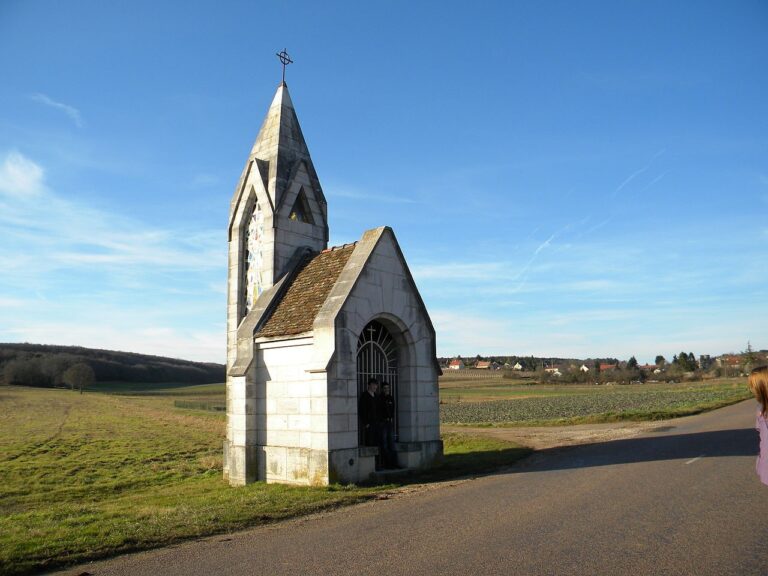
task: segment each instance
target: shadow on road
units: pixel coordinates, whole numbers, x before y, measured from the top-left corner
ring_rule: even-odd
[[[757,456],[758,440],[756,429],[748,428],[684,434],[642,437],[566,447],[554,448],[537,451],[534,457],[527,460],[517,471],[524,472],[569,469],[677,459],[688,460],[703,457]]]

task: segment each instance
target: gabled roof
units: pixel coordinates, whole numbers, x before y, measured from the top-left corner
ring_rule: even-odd
[[[423,314],[432,345],[431,356],[438,374],[442,373],[436,359],[434,328],[392,231],[388,226],[366,231],[358,242],[327,250],[317,254],[305,248],[297,250],[287,267],[289,271],[273,286],[261,293],[254,306],[237,329],[237,358],[229,372],[233,376],[243,376],[253,361],[253,338],[300,338],[311,335],[316,338],[311,371],[324,371],[336,350],[335,324],[341,310],[356,285],[373,253],[384,237],[389,239],[393,257],[399,260],[416,304],[405,308],[415,314]]]
[[[256,337],[267,337],[297,335],[311,330],[318,312],[324,303],[355,248],[355,243],[329,249],[304,259],[297,274],[269,318],[255,334]]]

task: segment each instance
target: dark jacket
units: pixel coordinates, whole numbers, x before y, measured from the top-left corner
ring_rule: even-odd
[[[393,423],[395,416],[395,403],[394,398],[391,394],[389,395],[382,394],[378,396],[379,402],[379,409],[381,421],[387,423]]]
[[[360,396],[359,405],[359,414],[360,420],[363,426],[367,426],[380,423],[381,419],[380,408],[378,396],[372,396],[367,390]]]

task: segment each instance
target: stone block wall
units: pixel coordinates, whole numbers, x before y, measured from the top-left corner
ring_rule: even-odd
[[[260,476],[268,482],[303,484],[328,484],[328,431],[330,423],[328,417],[327,379],[325,373],[309,371],[312,358],[312,338],[257,342],[256,368],[255,381],[263,384],[264,394],[263,411],[254,415],[258,426],[257,441],[262,458]]]

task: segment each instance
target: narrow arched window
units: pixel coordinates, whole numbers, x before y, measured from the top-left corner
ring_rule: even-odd
[[[246,227],[245,240],[245,303],[246,313],[251,310],[256,300],[263,290],[263,284],[261,274],[263,259],[264,216],[259,201],[254,206]]]

